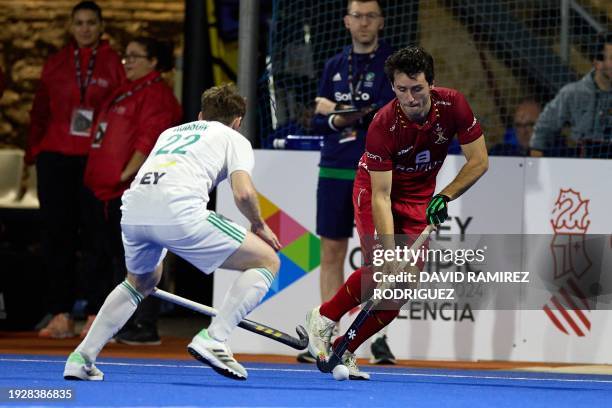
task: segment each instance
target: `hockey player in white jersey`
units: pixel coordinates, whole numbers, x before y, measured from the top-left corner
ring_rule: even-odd
[[[67,360],[64,373],[65,379],[102,380],[104,375],[94,364],[101,349],[128,320],[144,297],[150,294],[161,278],[163,260],[168,250],[188,261],[205,273],[210,273],[219,267],[243,271],[233,284],[208,329],[201,330],[188,346],[189,352],[197,359],[209,365],[219,373],[228,377],[242,380],[247,378],[247,371],[233,357],[226,343],[231,332],[246,315],[257,306],[268,290],[279,268],[280,262],[274,250],[280,250],[279,240],[262,219],[256,192],[250,177],[254,164],[254,155],[249,141],[237,131],[245,111],[245,101],[231,84],[208,89],[202,96],[202,108],[197,121],[168,129],[161,134],[150,154],[122,199],[122,230],[126,264],[128,272],[126,280],[115,288],[106,299],[86,337]],[[206,208],[210,191],[226,177],[230,182],[236,205],[240,211],[251,223],[250,231]]]

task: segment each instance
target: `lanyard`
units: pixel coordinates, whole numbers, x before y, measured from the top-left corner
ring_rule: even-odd
[[[80,103],[82,104],[84,101],[86,92],[89,85],[91,81],[93,73],[97,51],[97,46],[92,50],[92,54],[89,61],[86,74],[86,78],[84,82],[81,81],[80,53],[80,49],[77,47],[74,52],[76,72],[77,85],[79,89],[80,93]]]
[[[162,80],[160,76],[149,80],[145,82],[138,85],[132,89],[118,96],[113,100],[109,106],[109,108],[118,103],[135,94],[145,88],[153,84]]]
[[[369,54],[369,58],[366,64],[359,75],[359,78],[357,83],[354,87],[353,82],[353,66],[352,62],[353,56],[353,48],[351,47],[348,57],[348,83],[352,99],[352,100],[357,101],[361,99],[360,95],[361,95],[360,89],[362,84],[365,73],[367,72],[374,58],[375,58],[378,45],[377,45],[373,52]]]
[[[112,106],[118,103],[135,94],[145,88],[163,79],[159,76],[149,80],[136,86],[135,88],[123,93],[115,98],[108,106],[102,115],[102,119],[100,119],[97,125],[95,135],[92,141],[92,147],[100,147],[103,139],[105,135],[107,127],[107,120],[105,116]]]

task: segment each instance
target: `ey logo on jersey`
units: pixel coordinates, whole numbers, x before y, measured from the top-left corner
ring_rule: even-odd
[[[142,177],[140,183],[145,185],[150,184],[156,185],[159,181],[166,173],[164,172],[159,172],[153,171],[155,172],[146,172]]]

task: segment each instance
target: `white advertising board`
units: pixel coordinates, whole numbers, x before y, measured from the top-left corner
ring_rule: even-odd
[[[583,330],[583,337],[561,332],[542,309],[522,311],[519,305],[513,310],[473,310],[469,306],[471,291],[477,304],[479,287],[466,286],[461,289],[468,304],[450,303],[435,309],[417,301],[388,327],[388,339],[397,358],[469,360],[513,360],[599,362],[612,360],[612,349],[604,350],[603,343],[596,339],[608,334],[608,315],[606,311],[588,312],[591,331]],[[463,196],[449,206],[449,219],[432,238],[442,239],[461,234],[553,234],[550,220],[561,190],[571,188],[589,200],[589,233],[611,234],[612,218],[606,216],[605,209],[610,201],[612,193],[593,181],[594,177],[602,178],[604,174],[612,175],[611,162],[602,160],[542,159],[536,160],[505,157],[491,157],[489,172]],[[292,333],[296,324],[303,324],[306,311],[320,303],[319,293],[318,239],[315,235],[316,193],[319,153],[313,152],[279,151],[256,150],[256,164],[253,176],[256,187],[264,199],[263,212],[269,223],[282,230],[281,239],[286,249],[281,252],[281,276],[274,284],[269,297],[248,317]],[[295,355],[295,350],[241,330],[236,330],[232,335],[230,343],[234,352]],[[248,225],[236,208],[228,184],[223,182],[219,187],[216,211],[244,225]],[[214,303],[217,308],[238,272],[220,270],[215,273]],[[449,156],[438,177],[438,190],[452,180],[464,163],[463,156]],[[349,244],[349,255],[345,270],[346,277],[360,261],[359,243],[355,233]],[[542,268],[540,260],[529,258],[536,252],[533,248],[522,260],[526,272],[531,267]],[[541,252],[546,252],[550,260],[550,245],[542,244]],[[521,302],[527,294],[516,294],[516,302]],[[366,347],[362,347],[359,354],[367,356]],[[574,318],[581,324],[585,323],[578,317]],[[544,306],[548,297],[542,297]],[[349,319],[343,319],[344,328]]]

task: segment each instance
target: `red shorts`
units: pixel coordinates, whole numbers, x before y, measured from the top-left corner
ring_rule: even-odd
[[[368,173],[360,170],[354,183],[353,192],[353,202],[356,227],[359,235],[361,247],[366,263],[369,258],[368,254],[371,252],[366,249],[372,247],[373,240],[375,233],[375,228],[373,220],[371,200],[371,187]],[[427,225],[425,212],[427,206],[427,202],[416,202],[408,200],[402,200],[392,199],[392,211],[394,226],[394,233],[397,235],[408,235],[409,242],[413,242]]]

